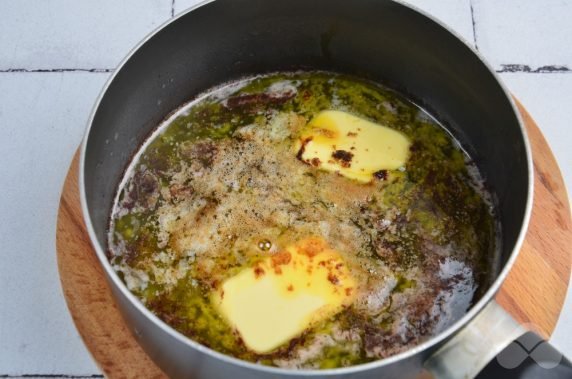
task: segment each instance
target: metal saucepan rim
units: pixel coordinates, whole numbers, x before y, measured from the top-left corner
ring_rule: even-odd
[[[84,175],[86,152],[89,136],[96,112],[111,83],[127,62],[144,44],[166,27],[188,13],[216,0],[204,0],[173,18],[165,22],[149,34],[134,47],[120,63],[103,87],[94,105],[89,118],[81,147],[79,167],[79,187],[82,212],[91,243],[100,261],[108,275],[124,296],[143,314],[164,331],[181,342],[224,362],[267,373],[296,376],[328,376],[349,374],[382,367],[407,359],[429,348],[450,337],[458,331],[482,310],[485,305],[492,300],[514,263],[522,246],[531,215],[534,179],[531,150],[530,145],[521,115],[510,93],[493,68],[485,61],[484,57],[461,36],[446,25],[426,12],[401,0],[392,0],[401,5],[407,7],[426,17],[441,26],[465,44],[478,58],[494,77],[509,101],[514,113],[517,117],[524,140],[527,164],[529,168],[527,204],[520,232],[517,240],[509,258],[498,276],[482,298],[460,319],[444,331],[424,342],[404,352],[385,358],[371,362],[342,368],[314,370],[295,370],[266,366],[238,359],[221,353],[206,347],[180,333],[161,320],[143,305],[129,290],[114,271],[105,254],[104,250],[100,245],[91,221],[86,197]]]

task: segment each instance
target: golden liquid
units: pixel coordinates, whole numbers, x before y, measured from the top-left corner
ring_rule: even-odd
[[[112,264],[129,288],[155,314],[183,334],[215,350],[245,360],[289,368],[329,368],[359,364],[401,352],[437,334],[462,316],[486,286],[497,246],[491,203],[473,164],[444,129],[419,108],[383,87],[348,77],[327,73],[290,73],[253,78],[214,90],[179,110],[141,149],[121,184],[111,218],[109,241]],[[355,301],[342,311],[317,324],[270,353],[260,355],[246,348],[239,336],[213,306],[209,296],[226,280],[298,240],[318,235],[343,256],[357,282]],[[316,113],[327,109],[340,110],[399,131],[413,142],[406,166],[384,172],[367,184],[316,168],[296,158],[294,147],[300,132]]]

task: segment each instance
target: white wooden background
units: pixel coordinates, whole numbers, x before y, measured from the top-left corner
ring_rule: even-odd
[[[101,375],[78,335],[66,308],[57,272],[55,246],[56,215],[61,187],[71,158],[81,139],[89,112],[102,86],[123,56],[144,36],[165,21],[198,1],[188,0],[0,0],[0,173],[0,377],[90,377]],[[538,123],[552,147],[563,171],[569,189],[572,185],[572,128],[571,124],[572,92],[572,0],[407,0],[447,23],[485,56],[511,90],[524,104]],[[551,342],[572,356],[572,301],[569,290],[567,303]]]

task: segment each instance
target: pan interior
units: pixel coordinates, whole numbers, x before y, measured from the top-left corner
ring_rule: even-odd
[[[109,246],[111,264],[130,290],[157,316],[185,335],[216,350],[246,360],[289,368],[334,368],[367,362],[405,351],[437,334],[456,322],[487,289],[494,275],[497,242],[492,201],[474,164],[458,144],[431,116],[394,92],[370,82],[327,72],[294,72],[260,76],[221,86],[182,107],[156,130],[132,162],[120,186],[111,218]],[[240,330],[251,323],[241,320],[233,333],[234,320],[226,320],[217,303],[227,304],[238,276],[244,291],[256,291],[269,283],[286,288],[286,294],[277,293],[269,299],[283,299],[273,307],[296,304],[313,290],[307,282],[323,283],[340,296],[325,296],[332,303],[343,305],[306,326],[287,341],[277,340],[269,350],[251,350],[250,339],[264,342],[291,319],[264,324],[264,320],[279,318],[282,313],[273,313],[267,303],[240,297],[241,306],[228,312],[241,319],[245,300],[260,318],[253,331]],[[293,249],[311,245],[334,250],[325,258],[298,259]],[[402,149],[406,158],[398,164],[374,162],[371,153],[383,160]],[[316,149],[327,149],[327,153],[315,158]],[[301,275],[298,267],[306,267],[309,276]],[[381,165],[368,172],[369,164]],[[322,259],[320,267],[311,262]],[[338,123],[325,130],[329,122]],[[299,266],[289,265],[292,258]],[[285,275],[280,265],[288,267]]]

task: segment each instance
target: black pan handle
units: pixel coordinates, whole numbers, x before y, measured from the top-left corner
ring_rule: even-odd
[[[493,359],[476,377],[476,379],[566,379],[572,378],[572,365],[568,359],[548,342],[544,340],[536,334],[532,332],[527,332],[512,342]]]

